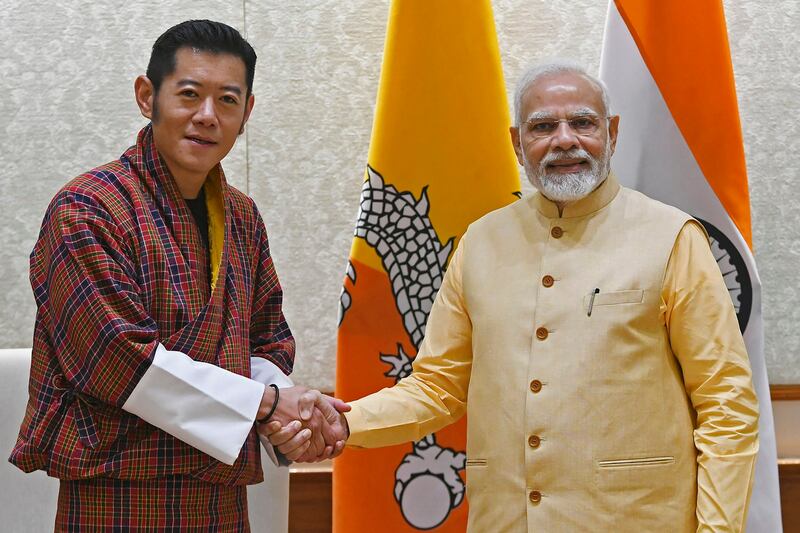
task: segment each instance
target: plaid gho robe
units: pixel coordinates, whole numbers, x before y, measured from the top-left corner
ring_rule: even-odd
[[[150,125],[141,130],[136,143],[117,160],[75,178],[56,195],[46,212],[38,240],[31,256],[31,282],[38,308],[34,336],[28,405],[10,461],[25,472],[41,469],[57,478],[72,480],[97,477],[137,480],[184,474],[199,480],[232,486],[262,481],[259,444],[255,430],[251,430],[235,463],[229,467],[120,408],[151,365],[157,344],[249,378],[251,357],[264,357],[288,375],[294,359],[294,341],[281,311],[282,293],[273,265],[263,222],[252,200],[226,183],[220,166],[209,175],[206,185],[224,208],[224,244],[216,249],[212,230],[212,272],[219,271],[209,288],[205,248],[191,213],[154,146]]]

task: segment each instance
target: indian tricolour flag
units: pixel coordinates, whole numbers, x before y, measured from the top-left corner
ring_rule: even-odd
[[[353,241],[341,301],[337,356],[336,395],[350,401],[390,385],[409,374],[412,360],[423,337],[427,317],[452,251],[469,224],[484,214],[516,200],[520,186],[518,170],[508,131],[510,121],[490,0],[392,0],[374,122]],[[349,450],[333,463],[333,531],[341,533],[403,532],[410,531],[463,532],[466,526],[465,467],[465,420],[410,444],[374,450]]]
[[[713,250],[734,303],[749,355],[760,406],[760,446],[747,525],[749,533],[772,533],[781,531],[781,521],[776,452],[771,404],[764,357],[760,283],[752,251],[749,194],[742,137],[723,7],[720,0],[674,0],[668,1],[612,0],[609,5],[601,62],[601,77],[609,88],[613,113],[621,116],[619,139],[613,161],[613,166],[622,183],[661,201],[678,207],[702,221],[709,233]]]

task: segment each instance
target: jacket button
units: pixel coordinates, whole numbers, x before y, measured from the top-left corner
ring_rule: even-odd
[[[541,500],[542,496],[539,490],[531,490],[529,494],[529,500],[533,503],[539,503]]]
[[[542,382],[537,379],[535,379],[530,382],[530,389],[533,393],[537,393],[541,391],[542,387]]]
[[[551,230],[551,236],[554,238],[558,239],[562,237],[563,235],[563,230],[562,228],[558,226],[554,226]]]
[[[532,448],[537,448],[540,446],[541,440],[539,436],[535,435],[531,435],[528,439],[528,445]]]
[[[536,330],[536,335],[537,339],[542,340],[544,340],[548,338],[549,333],[547,329],[543,327],[541,327]]]
[[[545,275],[542,279],[542,284],[543,286],[548,288],[553,286],[555,280],[554,279],[551,275]]]

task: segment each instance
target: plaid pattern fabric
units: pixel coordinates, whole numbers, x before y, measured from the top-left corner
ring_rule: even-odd
[[[146,531],[173,532],[249,532],[246,486],[227,487],[219,484],[211,484],[184,476],[169,476],[152,480],[122,480],[102,478],[61,482],[54,531],[61,533],[96,533]]]
[[[198,229],[169,172],[154,148],[150,125],[141,131],[135,144],[117,160],[75,178],[55,196],[45,215],[40,234],[31,256],[31,283],[38,308],[34,336],[28,405],[10,461],[24,471],[45,470],[51,476],[69,480],[101,476],[128,479],[146,479],[184,473],[204,481],[232,485],[254,483],[262,480],[259,446],[255,431],[250,433],[235,464],[229,467],[120,409],[153,360],[156,344],[249,377],[251,355],[267,358],[288,374],[292,368],[295,343],[281,311],[282,293],[272,262],[264,224],[252,200],[226,184],[221,168],[210,174],[220,180],[225,210],[225,238],[218,278],[212,292],[207,280],[206,253]]]

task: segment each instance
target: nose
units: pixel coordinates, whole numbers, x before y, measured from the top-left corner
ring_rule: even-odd
[[[207,127],[216,127],[218,124],[218,119],[216,111],[215,102],[213,98],[209,97],[202,100],[193,117],[193,121],[197,124]]]
[[[578,136],[571,128],[566,120],[559,122],[556,130],[551,137],[551,146],[559,148],[565,151],[579,146]]]

